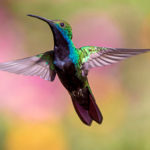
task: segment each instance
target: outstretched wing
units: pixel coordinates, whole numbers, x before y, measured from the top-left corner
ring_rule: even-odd
[[[53,62],[53,51],[49,51],[35,56],[25,58],[12,61],[8,62],[0,63],[0,70],[1,70],[13,73],[26,75],[27,76],[39,76],[44,79],[46,80],[53,81],[56,75],[55,68]]]
[[[82,67],[82,75],[85,76],[87,75],[89,69],[95,67],[99,67],[113,64],[125,59],[129,57],[143,53],[150,51],[150,49],[131,49],[113,48],[97,47],[93,46],[85,46],[87,47],[83,47],[79,48],[80,62],[80,63]]]

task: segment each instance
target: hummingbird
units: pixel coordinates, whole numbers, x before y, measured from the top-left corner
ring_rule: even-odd
[[[36,18],[46,22],[49,26],[53,34],[54,44],[54,48],[44,53],[29,57],[8,62],[0,63],[0,70],[1,70],[13,73],[20,74],[28,76],[39,76],[44,79],[50,81],[54,81],[56,74],[61,82],[68,92],[71,97],[73,105],[75,110],[82,122],[89,126],[91,125],[92,121],[94,121],[101,125],[103,118],[102,114],[96,102],[89,85],[87,76],[90,69],[96,67],[100,67],[110,65],[116,63],[132,56],[144,53],[150,51],[150,49],[134,49],[116,48],[112,48],[91,46],[87,46],[76,48],[72,40],[72,29],[70,25],[66,21],[62,20],[51,20],[35,15],[28,14],[28,16]]]

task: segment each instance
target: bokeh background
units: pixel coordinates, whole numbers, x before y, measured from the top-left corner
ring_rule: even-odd
[[[92,127],[87,127],[80,121],[73,108],[71,100],[67,92],[56,77],[55,82],[49,82],[36,77],[26,77],[4,72],[0,72],[0,150],[92,150],[150,150],[150,87],[150,55],[149,53],[131,58],[119,64],[107,67],[92,69],[89,74],[89,81],[93,92],[104,117],[103,125],[99,125],[93,122]],[[26,17],[29,13],[38,15],[52,19],[62,19],[66,20],[72,25],[73,31],[73,41],[77,47],[89,45],[112,47],[139,48],[150,48],[150,0],[55,0],[0,0],[0,62],[31,56],[49,50],[53,49],[53,36],[48,26],[43,22],[34,18]]]

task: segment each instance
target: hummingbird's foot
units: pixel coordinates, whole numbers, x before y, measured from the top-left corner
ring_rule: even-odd
[[[78,90],[76,91],[77,90],[73,91],[72,90],[72,94],[75,98],[75,96],[83,97],[84,95],[83,94],[83,90],[81,89]]]
[[[83,91],[84,90],[80,89],[79,88],[78,95],[83,97],[84,95],[83,96]]]
[[[76,94],[76,91],[72,91],[72,94],[75,98]]]

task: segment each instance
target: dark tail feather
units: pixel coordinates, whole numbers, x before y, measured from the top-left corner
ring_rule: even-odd
[[[79,101],[73,100],[73,104],[76,111],[78,115],[83,122],[88,125],[91,125],[92,121],[92,119],[88,112],[89,111],[85,109],[77,102]]]
[[[78,115],[83,122],[88,125],[91,125],[92,121],[93,120],[100,124],[101,123],[102,123],[103,118],[101,113],[97,105],[93,96],[90,92],[88,88],[84,89],[82,89],[82,94],[80,90],[80,94],[79,96],[79,91],[75,92],[74,95],[71,94],[72,99],[74,107]]]
[[[89,95],[90,99],[89,112],[90,115],[92,119],[96,121],[97,123],[101,124],[103,119],[103,117],[95,101],[93,96],[91,94]]]

